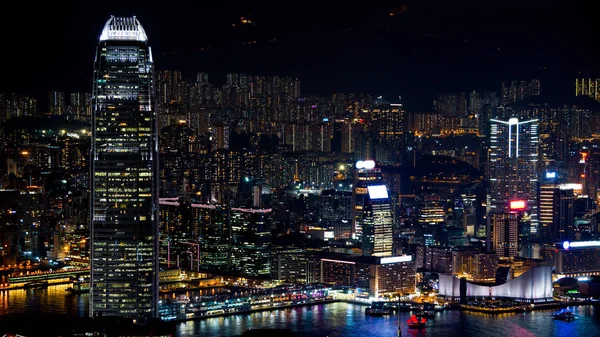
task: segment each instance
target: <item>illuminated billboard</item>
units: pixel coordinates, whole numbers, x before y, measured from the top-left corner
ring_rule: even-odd
[[[514,201],[510,201],[509,208],[511,210],[523,210],[526,208],[526,204],[525,200],[512,200]]]
[[[545,177],[548,179],[555,179],[557,175],[557,173],[555,172],[546,172]]]
[[[565,184],[561,184],[559,185],[559,189],[563,190],[567,190],[572,189],[575,194],[579,194],[582,193],[583,188],[582,184],[578,183],[567,183]]]
[[[370,185],[372,186],[367,186],[368,192],[370,199],[382,199],[389,198],[387,188],[385,185]]]
[[[408,262],[412,261],[412,255],[403,255],[405,256],[386,257],[380,259],[380,264],[386,264],[404,262]]]
[[[564,241],[562,244],[563,249],[567,250],[570,248],[582,248],[595,247],[599,247],[600,245],[600,241],[580,241],[574,242]]]
[[[375,162],[372,160],[366,160],[364,161],[357,161],[355,165],[356,168],[358,169],[362,169],[369,170],[374,168],[375,166]]]

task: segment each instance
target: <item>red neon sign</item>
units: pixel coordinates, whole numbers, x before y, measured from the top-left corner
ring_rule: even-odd
[[[510,201],[509,206],[510,210],[521,210],[525,209],[526,204],[525,200],[513,200],[515,201]]]

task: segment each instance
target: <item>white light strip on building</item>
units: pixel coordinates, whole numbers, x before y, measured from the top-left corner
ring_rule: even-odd
[[[231,211],[236,211],[246,213],[267,213],[272,211],[272,209],[271,208],[267,209],[258,209],[240,208],[231,208]]]
[[[191,206],[193,208],[199,208],[212,209],[216,209],[216,205],[204,204],[200,204],[192,203]]]
[[[559,185],[559,189],[563,190],[567,190],[571,189],[576,190],[581,190],[583,186],[581,185],[583,184],[573,183],[567,183],[565,184],[561,184]]]
[[[581,241],[579,242],[570,242],[568,247],[570,248],[574,248],[593,247],[599,247],[600,245],[600,241]]]
[[[519,123],[517,123],[515,127],[516,127],[516,157],[519,157]]]
[[[512,131],[512,127],[509,122],[508,131],[508,157],[511,158],[512,154],[512,143],[511,145],[512,139],[512,134],[511,136]]]
[[[386,264],[402,262],[408,262],[412,261],[412,255],[406,255],[402,256],[390,257],[381,258],[380,261],[381,264]]]
[[[339,260],[327,259],[322,258],[321,261],[324,262],[332,262],[336,263],[353,264],[354,266],[355,262]]]

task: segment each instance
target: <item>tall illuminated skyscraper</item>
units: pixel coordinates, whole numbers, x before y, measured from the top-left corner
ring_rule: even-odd
[[[380,169],[375,167],[375,162],[371,160],[365,161],[357,161],[354,180],[352,213],[353,225],[353,236],[362,240],[362,251],[364,256],[377,256],[381,257],[392,256],[393,234],[392,236],[393,220],[392,202],[389,195],[387,187],[383,181]]]
[[[141,323],[158,316],[158,147],[157,124],[153,94],[153,61],[146,33],[136,17],[112,17],[106,23],[100,36],[94,66],[91,166],[91,285],[90,316],[115,316],[131,318],[134,322]]]
[[[490,146],[488,169],[489,185],[489,212],[493,214],[508,213],[510,200],[524,200],[526,204],[524,208],[531,219],[531,234],[537,234],[538,214],[538,195],[537,191],[538,175],[539,145],[538,120],[521,121],[517,118],[511,118],[507,121],[491,119]]]

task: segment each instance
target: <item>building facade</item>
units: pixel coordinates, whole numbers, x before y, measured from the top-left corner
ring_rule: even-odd
[[[565,241],[553,247],[549,247],[543,250],[544,261],[547,266],[552,267],[553,271],[557,274],[569,277],[574,277],[600,275],[600,241],[577,241],[573,242]]]
[[[375,256],[382,257],[391,256],[393,248],[392,230],[394,221],[393,217],[392,202],[387,186],[383,181],[380,169],[375,167],[375,163],[371,160],[357,162],[354,180],[352,213],[353,227],[353,235],[362,241],[362,247],[363,255],[368,256]]]
[[[94,67],[94,77],[91,159],[91,285],[90,316],[114,316],[130,318],[139,323],[157,317],[158,287],[158,136],[153,95],[153,60],[145,31],[136,17],[112,17],[106,23],[99,39]]]
[[[509,211],[510,202],[516,200],[525,200],[524,208],[531,218],[531,234],[537,234],[538,218],[538,171],[539,149],[538,119],[521,121],[517,118],[511,118],[507,121],[492,119],[490,121],[489,157],[488,164],[489,188],[489,201],[488,206],[489,213],[505,213]]]

